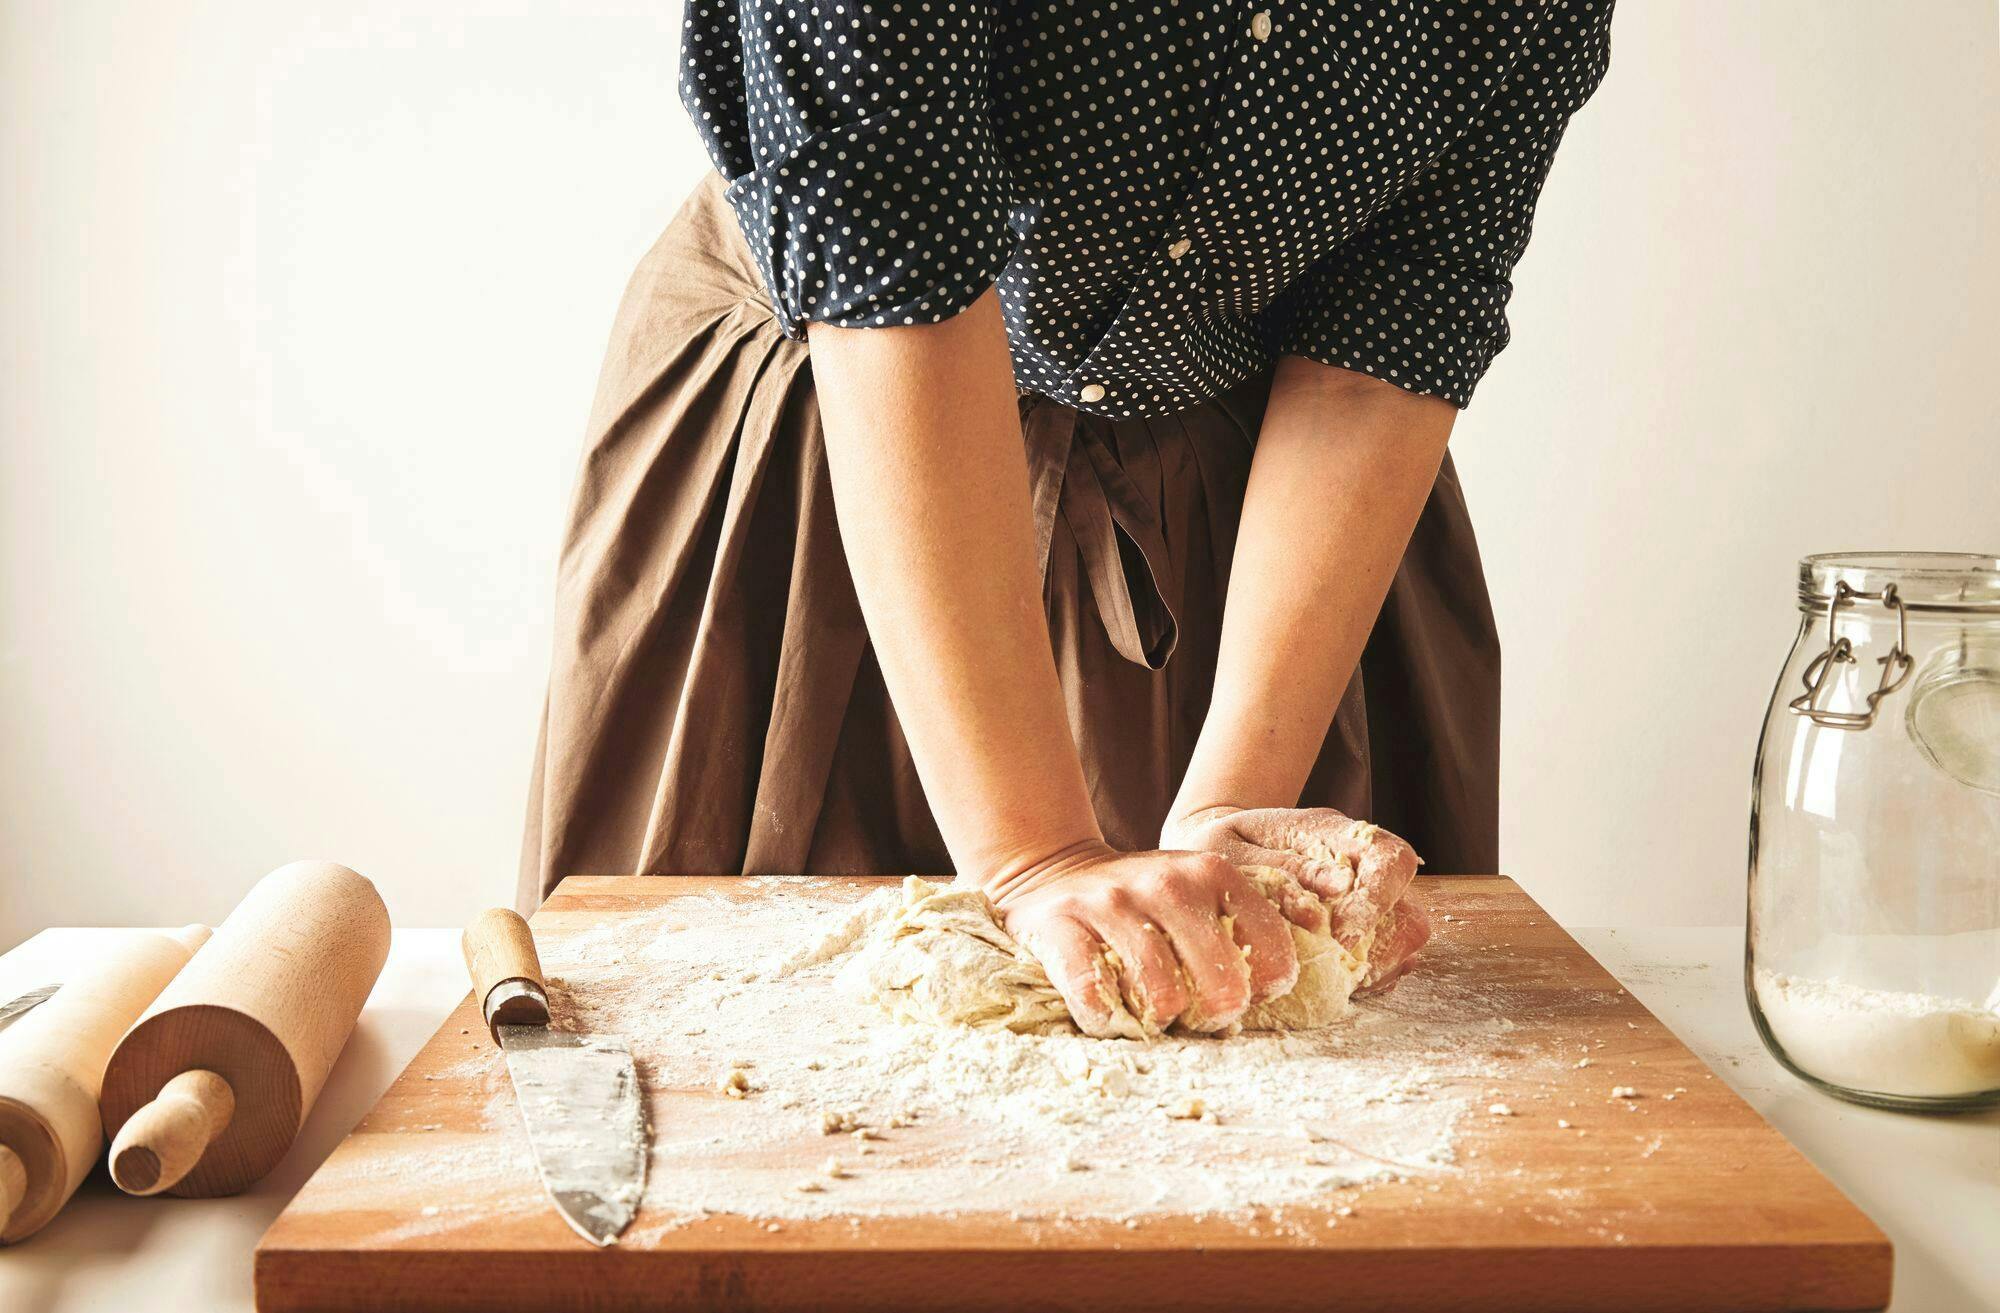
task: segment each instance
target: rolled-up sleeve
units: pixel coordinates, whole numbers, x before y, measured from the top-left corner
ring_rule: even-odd
[[[1535,206],[1568,122],[1600,83],[1607,63],[1609,6],[1573,5],[1544,27],[1464,133],[1367,222],[1357,235],[1315,262],[1274,302],[1265,321],[1276,351],[1346,368],[1464,407],[1495,356],[1507,345],[1512,271],[1528,245]]]
[[[989,90],[990,53],[998,6],[949,0],[806,0],[798,3],[689,0],[683,38],[680,93],[713,161],[728,183],[727,195],[765,283],[773,310],[786,336],[800,339],[809,320],[850,327],[934,323],[959,313],[997,280],[1015,249],[1013,172],[992,121]]]

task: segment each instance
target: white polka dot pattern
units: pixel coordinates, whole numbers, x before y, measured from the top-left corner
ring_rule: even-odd
[[[719,171],[785,334],[801,339],[808,320],[859,327],[949,319],[997,282],[1019,387],[1115,418],[1170,413],[1218,394],[1287,353],[1346,367],[1462,406],[1509,335],[1504,310],[1542,186],[1568,120],[1598,86],[1608,59],[1609,0],[1468,6],[1279,0],[1192,4],[1115,0],[1089,5],[992,4],[963,0],[687,0],[680,92]]]

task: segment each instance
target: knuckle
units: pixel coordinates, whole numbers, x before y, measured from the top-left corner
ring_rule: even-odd
[[[1212,853],[1188,854],[1185,860],[1185,878],[1196,885],[1233,891],[1239,888],[1247,888],[1249,883],[1238,867],[1221,855]]]
[[[1097,911],[1119,920],[1135,918],[1140,914],[1141,891],[1122,884],[1105,887],[1097,896],[1094,904]]]

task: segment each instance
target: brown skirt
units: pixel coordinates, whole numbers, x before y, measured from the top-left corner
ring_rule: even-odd
[[[781,334],[716,176],[706,176],[638,267],[619,310],[597,393],[560,561],[553,665],[531,790],[518,896],[527,909],[571,874],[946,873],[950,863],[872,655],[839,540],[807,347]],[[1153,847],[1208,705],[1234,538],[1270,371],[1172,416],[1111,421],[1028,392],[1019,395],[1053,644],[1095,809],[1109,841],[1123,848]],[[1408,838],[1436,872],[1497,870],[1499,650],[1476,545],[1455,472],[1447,458],[1301,801],[1368,817]]]

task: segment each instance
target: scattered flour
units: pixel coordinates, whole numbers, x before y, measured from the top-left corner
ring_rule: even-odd
[[[696,893],[662,902],[658,910],[572,933],[549,929],[538,936],[559,1026],[624,1036],[638,1061],[653,1147],[635,1239],[718,1213],[762,1219],[997,1213],[1024,1220],[1133,1219],[1160,1213],[1274,1216],[1288,1206],[1336,1202],[1340,1192],[1382,1181],[1472,1172],[1455,1148],[1460,1119],[1488,1105],[1481,1092],[1494,1078],[1569,1068],[1569,1057],[1524,1044],[1505,1014],[1521,1004],[1486,978],[1480,961],[1435,940],[1414,971],[1386,996],[1357,1000],[1346,1019],[1325,1030],[1134,1040],[899,1024],[839,993],[834,978],[871,918],[836,889],[761,879],[753,901]],[[381,1156],[338,1159],[384,1196],[385,1222],[413,1234],[476,1223],[479,1207],[451,1207],[414,1221],[422,1206],[479,1198],[484,1208],[534,1207],[540,1189],[507,1076],[488,1048],[468,1038],[464,1061],[437,1074],[481,1093],[484,1135],[384,1136]],[[843,1135],[839,1174],[819,1170],[836,1133]]]
[[[1835,979],[1818,979],[1775,973],[1759,966],[1753,974],[1758,1005],[1775,1038],[1796,1066],[1831,1084],[1865,1092],[1918,1097],[1946,1097],[1975,1094],[2000,1088],[2000,1012],[1972,1002],[1926,994],[1863,988]]]

